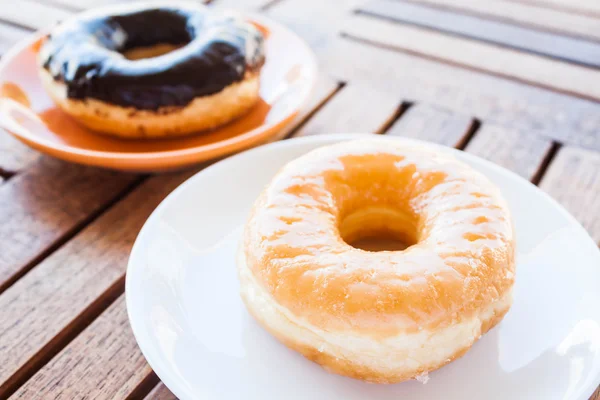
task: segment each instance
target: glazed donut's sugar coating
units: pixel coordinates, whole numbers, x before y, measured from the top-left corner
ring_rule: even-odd
[[[468,348],[476,338],[500,320],[510,305],[510,294],[514,279],[514,254],[513,231],[509,211],[497,188],[485,177],[451,156],[429,148],[402,141],[367,139],[320,148],[290,163],[278,173],[256,202],[246,227],[240,265],[243,297],[252,313],[280,339],[312,358],[338,372],[371,380],[388,382],[401,380],[440,366]],[[405,366],[401,372],[389,370],[381,378],[373,365],[358,374],[356,365],[348,368],[339,366],[341,353],[353,358],[354,350],[334,341],[323,332],[357,340],[367,337],[377,342],[396,339],[401,335],[417,335],[421,332],[448,332],[464,323],[469,326],[468,336],[444,340],[446,347],[457,346],[442,352],[447,359],[433,359],[411,369]],[[262,302],[269,302],[296,325],[303,325],[303,329],[320,333],[321,346],[333,346],[330,352],[338,361],[319,361],[298,338],[286,337],[285,330],[271,325],[256,303],[258,291],[264,291]],[[411,245],[406,250],[398,251],[368,252],[348,245],[362,236],[393,236]],[[434,339],[419,344],[426,350],[435,354]],[[244,290],[255,284],[250,292]]]

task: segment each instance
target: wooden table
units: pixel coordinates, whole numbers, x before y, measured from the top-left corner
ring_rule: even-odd
[[[453,146],[495,162],[525,177],[562,203],[583,224],[597,243],[600,237],[600,2],[594,0],[347,0],[213,0],[211,7],[235,7],[258,11],[284,23],[304,37],[319,56],[322,73],[311,102],[286,135],[293,136],[355,131],[414,137]],[[68,164],[36,153],[0,130],[0,398],[31,398],[169,399],[173,397],[147,365],[130,331],[124,301],[124,280],[128,253],[143,222],[167,193],[198,169],[154,176],[126,174]],[[45,27],[81,9],[110,2],[106,0],[21,0],[0,6],[0,52],[35,29]],[[591,398],[600,399],[599,390]]]

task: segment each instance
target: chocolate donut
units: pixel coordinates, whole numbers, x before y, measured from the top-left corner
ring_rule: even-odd
[[[43,44],[39,52],[40,69],[45,86],[59,106],[83,124],[94,130],[124,137],[156,137],[182,135],[216,127],[227,122],[249,110],[258,100],[259,74],[265,58],[263,34],[254,25],[235,15],[216,13],[203,6],[187,3],[168,4],[147,2],[126,6],[107,8],[84,14],[65,22],[52,31]],[[175,50],[149,58],[135,59],[125,57],[133,53],[160,51],[160,47]]]

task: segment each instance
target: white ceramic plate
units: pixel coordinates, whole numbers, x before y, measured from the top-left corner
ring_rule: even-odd
[[[317,147],[358,137],[354,135],[325,135],[279,142],[248,151],[217,163],[185,182],[160,205],[144,226],[134,246],[128,266],[126,292],[129,315],[134,334],[148,362],[171,391],[181,399],[412,399],[544,399],[587,400],[600,381],[600,252],[583,228],[554,200],[517,175],[469,154],[443,147],[485,174],[500,187],[513,212],[518,242],[517,275],[514,305],[502,323],[486,335],[462,358],[431,374],[427,384],[412,381],[394,385],[373,385],[330,374],[279,343],[261,328],[246,311],[239,297],[234,254],[247,213],[262,188],[283,164]]]

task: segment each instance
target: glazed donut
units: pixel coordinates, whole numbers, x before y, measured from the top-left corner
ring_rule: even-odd
[[[92,130],[126,138],[150,138],[185,135],[219,126],[249,111],[259,98],[259,74],[265,59],[263,35],[257,27],[237,16],[214,13],[203,6],[189,3],[142,2],[131,5],[110,7],[82,14],[61,24],[53,30],[41,46],[39,57],[41,79],[47,91],[61,109]]]
[[[272,180],[256,201],[245,228],[237,262],[243,301],[256,320],[283,343],[332,372],[376,383],[393,383],[415,378],[420,379],[428,373],[463,355],[480,336],[500,321],[511,305],[514,276],[514,252],[513,229],[509,210],[499,191],[486,177],[444,152],[408,141],[374,138],[341,143],[317,149],[287,164]],[[382,236],[398,238],[409,245],[405,250],[372,252],[359,249],[347,244],[361,238]]]

